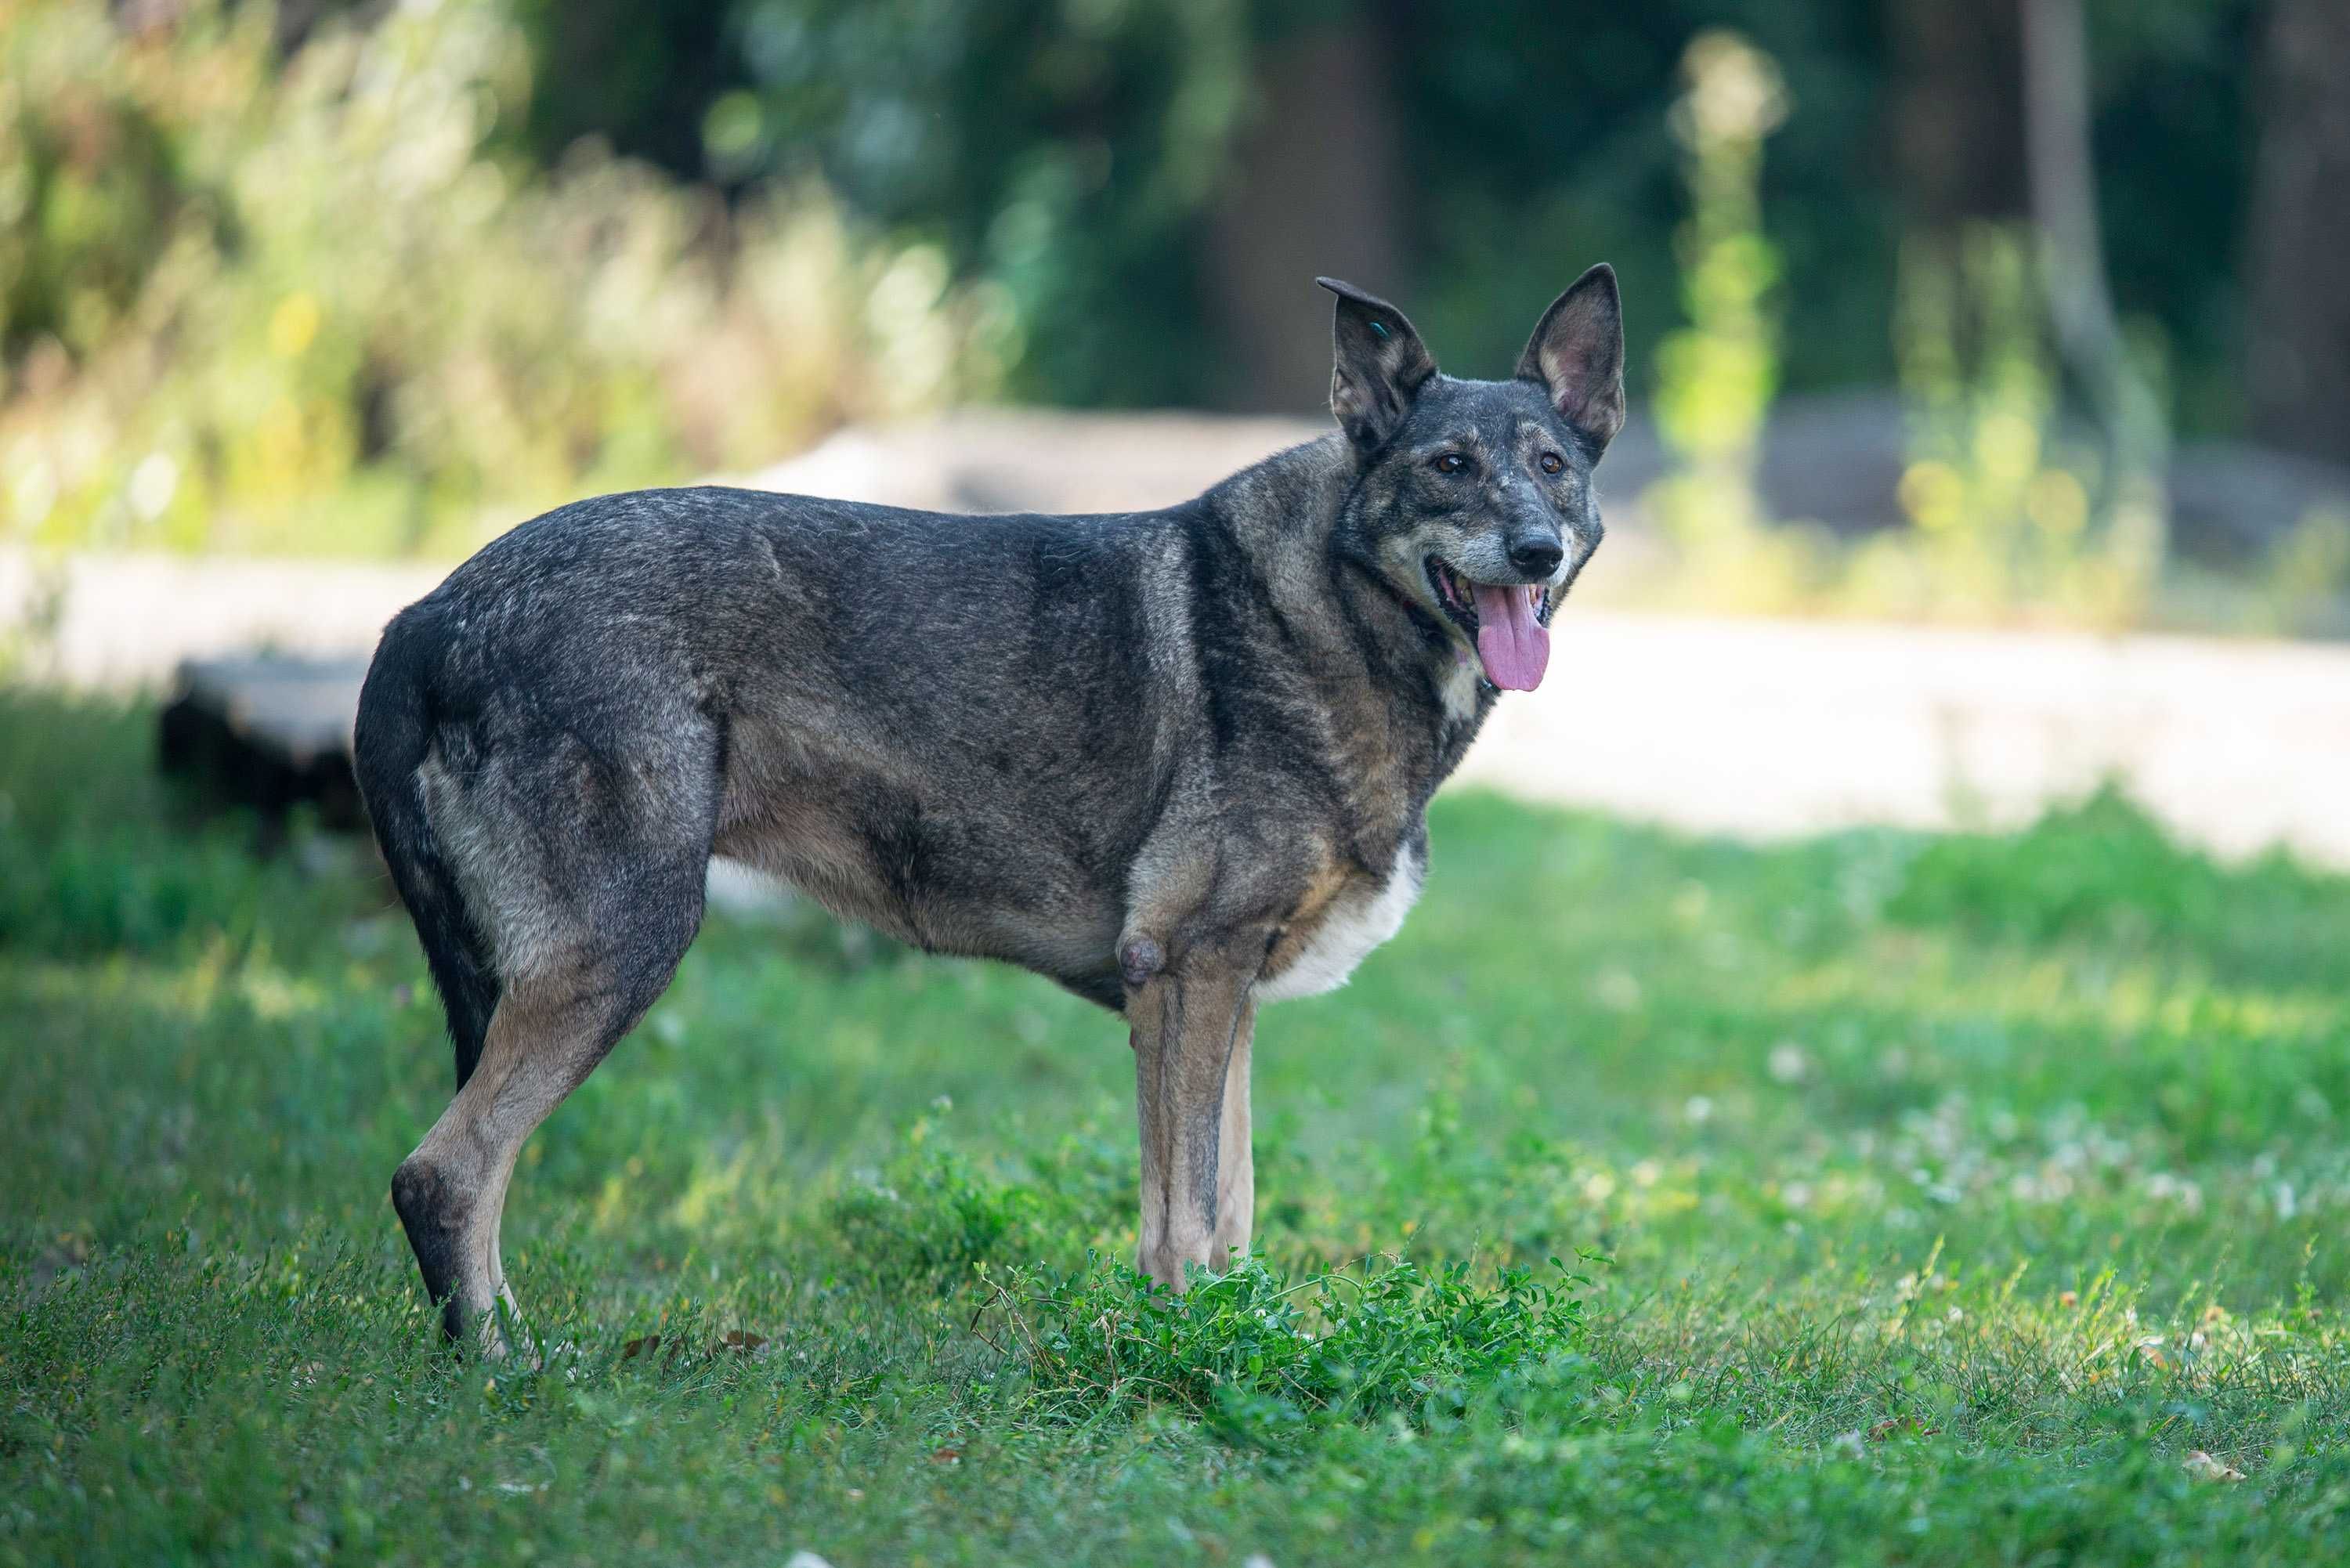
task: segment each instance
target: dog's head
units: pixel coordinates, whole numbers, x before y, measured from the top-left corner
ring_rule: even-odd
[[[1336,296],[1332,407],[1353,448],[1359,472],[1347,513],[1346,545],[1481,661],[1487,680],[1501,689],[1533,690],[1547,667],[1550,616],[1601,539],[1602,527],[1592,489],[1592,469],[1625,421],[1620,301],[1613,270],[1603,264],[1589,270],[1552,304],[1536,327],[1510,381],[1460,380],[1440,373],[1411,325],[1396,306],[1339,281],[1317,279]]]

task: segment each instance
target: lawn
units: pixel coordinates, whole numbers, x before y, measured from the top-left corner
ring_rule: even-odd
[[[2276,861],[2224,868],[2171,845],[2116,796],[2002,837],[1863,833],[1759,850],[1463,794],[1438,806],[1430,889],[1407,929],[1336,995],[1269,1009],[1256,1050],[1261,1266],[1171,1306],[1127,1275],[1134,1175],[1129,1056],[1113,1020],[1018,972],[914,956],[813,918],[713,919],[666,1001],[527,1147],[505,1226],[505,1257],[546,1364],[489,1366],[439,1345],[386,1197],[390,1173],[446,1100],[451,1062],[412,937],[361,846],[300,829],[265,848],[253,824],[202,820],[149,775],[149,712],[0,692],[0,1562],[597,1562],[912,1563],[2314,1563],[2350,1555],[2350,884]]]

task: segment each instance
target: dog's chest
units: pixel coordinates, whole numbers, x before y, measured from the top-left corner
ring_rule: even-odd
[[[1396,934],[1419,895],[1425,870],[1425,857],[1409,845],[1400,849],[1384,884],[1363,878],[1349,883],[1329,900],[1293,953],[1276,953],[1277,967],[1258,981],[1253,992],[1258,1001],[1270,1002],[1318,994],[1342,986],[1365,956]]]

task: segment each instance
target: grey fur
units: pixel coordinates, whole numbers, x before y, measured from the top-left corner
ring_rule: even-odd
[[[395,1201],[453,1335],[504,1295],[496,1222],[519,1144],[660,995],[700,922],[703,868],[714,851],[765,867],[834,909],[929,950],[1017,962],[1126,1015],[1136,1048],[1144,1181],[1140,1267],[1170,1286],[1249,1241],[1247,1064],[1257,999],[1325,987],[1400,920],[1426,866],[1425,804],[1470,744],[1495,695],[1478,676],[1473,619],[1443,601],[1440,570],[1484,583],[1545,584],[1544,619],[1600,541],[1590,470],[1621,418],[1621,343],[1613,274],[1597,267],[1553,305],[1510,382],[1444,378],[1399,310],[1337,284],[1333,403],[1345,431],[1275,455],[1168,511],[1097,517],[958,517],[722,488],[630,493],[567,505],[495,540],[388,628],[361,698],[359,775],[383,850],[447,1002],[461,1089],[393,1184]]]

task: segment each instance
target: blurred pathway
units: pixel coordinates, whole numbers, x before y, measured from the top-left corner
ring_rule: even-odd
[[[2233,857],[2282,842],[2314,861],[2350,867],[2350,648],[2161,637],[1960,631],[1883,625],[1720,620],[1573,610],[1557,624],[1549,675],[1541,691],[1503,702],[1463,768],[1462,779],[1693,830],[1771,838],[1868,823],[1938,827],[2017,824],[2113,776],[2183,837]]]

